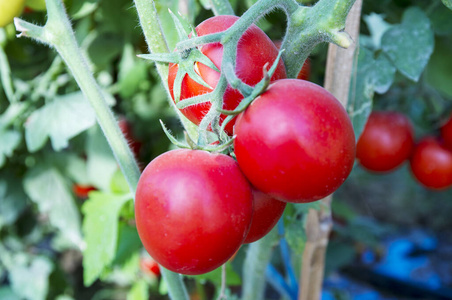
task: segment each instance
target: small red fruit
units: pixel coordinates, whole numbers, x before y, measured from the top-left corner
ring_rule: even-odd
[[[334,192],[346,180],[352,169],[355,157],[355,140],[353,128],[347,113],[339,101],[331,94],[321,87],[308,81],[293,79],[283,79],[275,82],[242,113],[238,117],[234,130],[236,137],[234,144],[235,154],[241,169],[252,185],[261,191],[281,201],[300,203],[318,200]]]
[[[452,152],[446,148],[434,137],[428,137],[421,140],[414,149],[410,162],[412,173],[419,182],[426,187],[434,189],[444,189],[452,186]]]
[[[157,262],[150,257],[142,257],[140,260],[140,267],[143,272],[152,276],[159,277],[161,276],[160,268]]]
[[[302,67],[302,68],[297,76],[297,79],[306,80],[308,80],[310,76],[311,70],[311,65],[310,60],[311,59],[307,58],[304,63]],[[274,41],[275,46],[279,49],[280,49],[282,42],[280,41]]]
[[[88,185],[74,184],[73,187],[73,191],[75,195],[79,198],[84,199],[88,198],[88,196],[89,192],[97,190],[94,186]]]
[[[167,152],[157,157],[145,168],[139,180],[135,200],[135,214],[137,229],[141,240],[148,253],[162,266],[174,272],[190,275],[202,274],[213,270],[225,263],[239,248],[243,242],[249,229],[253,212],[252,193],[251,188],[235,160],[227,155],[210,153],[205,151],[180,149]]]
[[[449,119],[441,128],[441,134],[442,138],[444,141],[444,145],[450,149],[451,151],[452,149],[452,113]]]
[[[244,243],[251,243],[256,241],[260,239],[266,235],[275,226],[282,215],[287,204],[286,202],[279,201],[268,195],[258,190],[253,189],[253,215],[250,228]]]
[[[259,28],[255,25],[251,25],[245,32],[238,42],[237,49],[236,72],[237,76],[247,84],[253,86],[257,84],[263,77],[263,67],[268,62],[270,67],[276,59],[278,54],[278,50],[269,37]],[[239,18],[235,16],[227,15],[221,15],[210,18],[199,24],[196,28],[198,36],[225,31],[235,23]],[[181,100],[211,92],[212,90],[197,83],[186,75],[182,82],[181,91]],[[198,126],[211,107],[211,102],[190,106],[180,111],[190,120]],[[220,69],[223,55],[223,46],[219,43],[211,43],[202,46],[200,50],[205,55]],[[194,67],[196,71],[213,89],[217,84],[221,74],[201,63],[197,63]],[[239,91],[228,86],[223,97],[224,104],[222,109],[229,110],[234,110],[244,97]],[[171,95],[174,101],[173,87],[179,65],[169,63],[169,72],[168,83]],[[286,77],[286,71],[281,59],[271,79],[272,81]],[[226,125],[225,131],[230,135],[232,135],[235,118]],[[220,125],[226,116],[221,114],[220,119]]]
[[[404,161],[408,159],[412,151],[414,144],[414,137],[412,124],[406,116],[398,112],[386,111],[380,111],[378,112],[372,112],[367,122],[364,130],[357,143],[356,155],[357,159],[362,166],[370,171],[385,172],[393,170],[400,166]]]

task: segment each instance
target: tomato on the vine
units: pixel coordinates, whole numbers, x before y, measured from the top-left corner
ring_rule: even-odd
[[[452,113],[449,119],[441,128],[441,135],[445,146],[452,150]]]
[[[259,82],[263,76],[263,68],[266,63],[272,64],[277,57],[278,51],[276,47],[267,35],[259,28],[255,25],[251,25],[239,40],[237,48],[236,73],[238,77],[246,83],[253,86]],[[208,19],[201,23],[196,27],[196,31],[199,36],[220,32],[225,30],[232,26],[239,18],[235,16],[227,15],[220,15]],[[182,82],[181,91],[181,101],[188,98],[211,92],[212,90],[197,83],[186,75]],[[211,107],[211,102],[190,106],[181,111],[189,120],[198,125]],[[223,55],[223,46],[219,43],[211,43],[202,46],[200,50],[205,55],[220,69]],[[195,71],[213,88],[217,85],[220,75],[221,74],[201,63],[197,63],[194,67]],[[223,97],[224,101],[223,109],[230,110],[234,110],[243,98],[242,94],[238,91],[228,86]],[[169,64],[169,72],[168,83],[171,95],[174,101],[173,87],[178,68],[178,64]],[[284,65],[281,59],[276,70],[271,79],[272,81],[286,77],[286,73]],[[228,134],[232,135],[235,118],[227,124],[225,129]],[[221,114],[220,121],[220,125],[226,116]]]
[[[416,146],[411,157],[410,162],[412,173],[419,182],[426,187],[434,189],[444,189],[452,186],[452,151],[448,150],[440,141],[433,137],[426,137],[419,142]]]
[[[215,154],[204,151],[179,149],[167,152],[154,159],[144,170],[139,180],[135,200],[135,213],[138,232],[144,247],[155,260],[164,267],[178,273],[194,275],[208,272],[222,265],[235,253],[243,242],[250,227],[253,210],[251,187],[239,168],[237,162],[232,158],[223,154]]]
[[[411,155],[414,144],[414,136],[412,124],[408,118],[401,113],[392,111],[377,111],[371,113],[362,134],[358,140],[356,156],[360,164],[365,168],[372,171],[381,172],[391,171],[400,166]]]
[[[287,203],[278,200],[258,190],[253,188],[253,215],[250,228],[245,240],[244,243],[251,243],[256,241],[260,239],[270,232],[271,230],[276,224],[282,215],[287,204]]]
[[[24,8],[25,4],[25,0],[0,0],[0,28],[5,26],[13,22],[14,17],[16,17],[20,15]]]
[[[308,81],[293,79],[283,79],[275,82],[260,96],[238,117],[234,130],[236,137],[234,144],[235,153],[240,167],[253,186],[279,200],[298,203],[318,200],[332,193],[345,181],[352,169],[355,157],[355,139],[352,124],[345,110],[337,99],[322,87]]]

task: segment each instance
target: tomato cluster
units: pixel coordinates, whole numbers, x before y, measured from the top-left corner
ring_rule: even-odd
[[[407,117],[398,112],[387,111],[385,112],[373,112],[370,116],[363,132],[357,143],[357,159],[362,166],[370,171],[379,172],[386,172],[391,171],[399,167],[405,161],[409,161],[413,176],[425,187],[433,189],[444,189],[452,186],[452,117],[441,127],[441,137],[428,136],[423,138],[415,146],[413,126]]]
[[[185,274],[201,274],[217,268],[233,256],[242,244],[256,241],[266,235],[275,225],[282,215],[287,203],[304,203],[318,200],[334,192],[345,180],[352,169],[355,157],[355,137],[351,122],[344,108],[334,96],[316,84],[301,79],[287,79],[284,64],[280,62],[268,88],[242,113],[234,120],[227,124],[225,131],[235,137],[233,145],[236,161],[229,155],[197,150],[172,150],[157,157],[146,167],[140,178],[136,193],[135,212],[137,228],[144,247],[159,264],[172,271]],[[262,69],[266,63],[274,62],[278,54],[277,48],[261,29],[253,25],[245,33],[238,43],[236,72],[240,79],[250,85],[255,85],[263,78]],[[222,31],[230,27],[238,18],[233,16],[217,16],[203,22],[195,29],[199,35]],[[186,76],[182,81],[181,100],[212,91]],[[210,103],[186,107],[181,112],[196,124],[200,122],[210,107]],[[222,45],[218,43],[203,45],[201,50],[219,69],[223,53]],[[214,89],[221,74],[198,62],[194,69]],[[224,109],[233,110],[243,98],[239,91],[228,87],[224,96]],[[170,66],[168,83],[172,94],[178,65],[174,64]]]

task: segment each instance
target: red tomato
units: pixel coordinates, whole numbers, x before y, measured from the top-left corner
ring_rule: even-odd
[[[412,151],[414,143],[413,130],[410,120],[404,115],[398,112],[372,112],[367,122],[364,130],[357,143],[357,151],[356,155],[358,160],[362,166],[371,171],[382,172],[390,171],[400,166],[404,161],[408,159]]]
[[[237,120],[234,131],[236,138],[234,142],[235,153],[240,167],[246,176],[255,187],[263,192],[283,201],[299,203],[318,200],[334,192],[345,180],[351,171],[353,166],[355,155],[355,138],[351,122],[345,110],[337,99],[322,87],[308,81],[293,79],[284,79],[273,83],[268,90],[255,100],[244,113],[240,114]]]
[[[297,76],[297,79],[306,80],[308,80],[310,75],[311,69],[311,64],[309,59],[310,58],[306,59],[302,67],[302,68]],[[283,41],[274,41],[275,46],[279,49],[280,49],[282,42]]]
[[[253,86],[259,82],[263,76],[262,70],[264,65],[269,62],[269,68],[277,57],[278,51],[276,47],[266,34],[256,26],[252,25],[243,35],[238,43],[236,67],[236,73],[241,80],[248,84]],[[211,17],[197,26],[196,30],[199,36],[220,32],[225,30],[232,26],[239,18],[235,16],[225,15]],[[181,100],[203,94],[213,91],[197,83],[187,76],[182,80],[181,93]],[[189,120],[198,125],[211,107],[210,102],[202,104],[188,107],[181,111]],[[223,46],[219,43],[213,43],[201,46],[201,52],[211,59],[217,68],[220,69],[223,55]],[[221,74],[200,63],[196,63],[195,69],[200,75],[211,87],[215,87]],[[242,94],[228,86],[224,95],[224,103],[223,108],[227,110],[234,110],[243,98]],[[169,73],[168,82],[171,95],[174,100],[173,87],[179,65],[169,64]],[[271,80],[281,79],[286,77],[286,73],[284,65],[281,60]],[[228,134],[232,135],[235,118],[228,123],[225,129]],[[221,114],[220,123],[227,117]]]
[[[444,141],[444,145],[447,147],[451,150],[452,150],[452,113],[451,116],[447,122],[441,127],[441,135]]]
[[[140,261],[140,267],[143,272],[152,276],[159,277],[160,277],[161,274],[159,265],[158,264],[155,260],[150,257],[145,257],[147,258],[141,258]]]
[[[74,184],[73,187],[73,191],[75,195],[79,198],[84,199],[88,198],[88,193],[91,191],[97,190],[94,186],[88,185]]]
[[[283,213],[287,203],[275,199],[268,195],[263,193],[259,190],[253,189],[253,203],[254,211],[252,219],[250,228],[245,240],[244,243],[251,243],[260,239],[266,235],[277,223]]]
[[[452,151],[450,151],[441,144],[438,140],[433,137],[427,137],[420,141],[415,148],[411,157],[410,162],[412,173],[419,182],[426,187],[434,189],[444,189],[452,186]]]
[[[223,154],[213,154],[205,151],[180,149],[167,152],[159,156],[150,163],[141,175],[136,192],[135,213],[138,232],[145,248],[158,263],[169,270],[184,274],[193,275],[205,273],[215,269],[227,261],[238,249],[244,240],[249,229],[253,212],[251,188],[234,159]]]

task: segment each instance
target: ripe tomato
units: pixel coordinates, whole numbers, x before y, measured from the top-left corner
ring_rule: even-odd
[[[5,26],[13,22],[14,17],[16,17],[20,15],[25,5],[25,0],[0,0],[0,28]]]
[[[306,59],[300,71],[297,76],[297,79],[306,80],[308,80],[310,76],[311,68],[311,64],[309,59],[310,58]],[[274,41],[274,43],[279,50],[283,41]]]
[[[379,172],[384,172],[392,170],[401,165],[404,161],[408,159],[412,151],[414,143],[413,130],[410,120],[404,115],[398,112],[382,112],[372,112],[367,122],[364,130],[357,143],[357,151],[356,155],[359,162],[362,166],[369,170]]]
[[[145,273],[152,276],[156,277],[160,277],[161,274],[159,265],[158,264],[154,259],[148,256],[149,257],[141,257],[140,260],[140,269]]]
[[[238,249],[244,240],[249,229],[253,212],[251,188],[234,159],[222,154],[212,154],[205,151],[180,149],[167,152],[154,159],[145,169],[140,178],[136,192],[135,213],[138,232],[144,246],[151,256],[162,266],[174,272],[192,275],[201,274],[215,269],[227,261]]]
[[[412,173],[419,182],[426,187],[434,189],[444,189],[452,186],[452,152],[443,146],[438,140],[433,137],[427,137],[420,141],[416,146],[411,157],[410,162]]]
[[[73,191],[75,195],[79,198],[84,199],[88,198],[88,194],[89,192],[97,190],[94,186],[88,185],[74,184],[73,187]]]
[[[258,190],[253,189],[253,207],[254,211],[252,219],[250,228],[245,240],[244,243],[251,243],[260,239],[266,235],[276,224],[282,215],[287,203],[277,200],[266,194]]]
[[[248,84],[253,86],[259,82],[263,77],[262,68],[267,62],[271,66],[277,57],[278,51],[276,47],[266,34],[256,26],[252,25],[243,35],[239,41],[237,50],[236,73],[241,80]],[[224,31],[233,25],[239,18],[235,16],[225,15],[211,17],[197,26],[196,30],[199,36]],[[182,80],[181,93],[181,100],[203,94],[213,91],[197,83],[187,76]],[[188,107],[181,111],[189,120],[198,125],[211,107],[210,102],[202,104]],[[201,46],[201,52],[211,59],[217,68],[220,69],[223,55],[223,46],[219,43],[213,43]],[[220,74],[214,70],[198,62],[194,67],[200,75],[211,87],[215,87],[219,81]],[[224,103],[223,108],[227,110],[234,110],[243,98],[242,94],[228,86],[224,96]],[[169,64],[169,74],[168,81],[170,92],[174,101],[173,86],[179,65]],[[284,65],[281,60],[271,80],[274,80],[287,77]],[[228,123],[225,129],[228,134],[232,135],[235,118]],[[220,123],[224,120],[225,116],[221,114]]]
[[[449,119],[441,128],[441,135],[444,141],[444,145],[450,149],[451,151],[452,149],[452,113]]]
[[[251,104],[245,112],[239,115],[234,130],[236,137],[234,144],[237,161],[245,175],[255,187],[263,192],[283,201],[299,203],[318,200],[334,192],[345,180],[352,169],[355,156],[355,139],[351,122],[345,110],[337,99],[322,87],[308,81],[293,79],[283,79],[271,84],[267,90]]]

